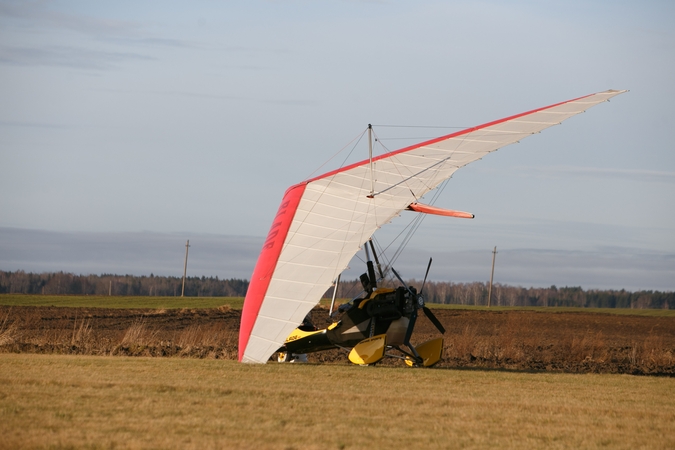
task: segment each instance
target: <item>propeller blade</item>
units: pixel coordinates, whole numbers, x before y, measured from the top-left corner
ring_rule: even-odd
[[[411,296],[415,297],[415,295],[410,289],[400,276],[392,266],[391,269],[394,274],[403,286],[407,289]]]
[[[423,295],[424,289],[430,268],[430,267],[432,263],[432,259],[431,256],[426,271],[424,279],[422,286],[420,290],[420,295]]]
[[[423,310],[425,314],[441,333],[442,334],[444,334],[446,330],[430,309],[424,305]]]

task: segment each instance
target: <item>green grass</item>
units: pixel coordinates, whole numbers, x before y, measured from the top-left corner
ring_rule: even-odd
[[[232,309],[242,309],[244,297],[161,297],[139,296],[106,296],[94,295],[90,296],[80,295],[36,295],[14,294],[0,294],[0,305],[13,306],[42,306],[75,307],[128,308],[169,309],[190,308],[214,308],[228,304]],[[490,311],[514,311],[557,312],[564,313],[575,312],[667,317],[675,317],[675,310],[653,309],[597,308],[562,307],[519,307],[497,306],[492,307],[464,305],[427,303],[427,307],[441,309],[473,310]],[[320,305],[326,308],[330,307],[331,299],[325,298],[320,300]],[[348,299],[336,299],[336,305],[350,301]]]
[[[0,294],[0,305],[13,306],[46,306],[69,307],[92,307],[126,309],[133,308],[168,309],[191,308],[215,308],[226,304],[235,309],[242,309],[244,297],[162,297],[140,296],[73,296],[6,294]]]
[[[232,361],[167,358],[141,358],[0,354],[0,448],[275,448],[279,449],[431,448],[675,448],[675,379],[620,375],[583,375],[472,370],[413,369],[338,365],[244,365]]]
[[[526,307],[494,306],[490,307],[484,306],[460,305],[454,304],[444,304],[426,303],[427,306],[432,309],[450,309],[463,310],[486,311],[527,311],[557,313],[568,313],[572,312],[587,313],[600,313],[605,314],[628,315],[663,317],[675,317],[675,310],[661,309],[640,309],[618,308],[593,308],[571,307],[542,307],[538,306],[532,307]]]

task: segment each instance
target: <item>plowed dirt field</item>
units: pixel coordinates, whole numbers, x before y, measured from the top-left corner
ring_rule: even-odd
[[[620,373],[675,376],[675,317],[663,317],[576,312],[502,311],[451,310],[435,309],[434,313],[446,328],[444,357],[436,368],[485,368],[533,371]],[[217,309],[126,309],[0,306],[0,352],[45,353],[236,359],[240,311],[224,307]],[[412,341],[416,344],[440,336],[434,326],[423,315],[419,320]],[[309,355],[309,362],[349,364],[344,351],[333,350]],[[327,324],[327,310],[318,306],[313,312],[313,320],[320,328]],[[384,359],[381,365],[403,365],[398,359]]]

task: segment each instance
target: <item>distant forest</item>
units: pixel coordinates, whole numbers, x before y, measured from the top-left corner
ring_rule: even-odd
[[[117,275],[108,274],[98,275],[77,275],[63,272],[34,274],[22,271],[10,272],[0,271],[0,293],[63,295],[171,296],[181,296],[182,277]],[[493,285],[491,304],[495,306],[548,306],[653,309],[675,309],[675,292],[610,290],[584,290],[580,287],[526,288],[497,284]],[[424,288],[425,300],[430,303],[473,305],[487,305],[489,287],[487,283],[478,282],[468,283],[436,282],[428,281]],[[250,281],[239,279],[224,279],[201,277],[186,277],[185,296],[194,297],[244,297]],[[350,298],[358,295],[361,290],[360,281],[341,281],[337,295],[342,298]],[[411,280],[409,284],[420,288],[421,281]],[[332,288],[325,293],[326,298],[332,296]]]
[[[655,309],[675,309],[675,292],[645,291],[632,292],[624,290],[584,290],[580,287],[572,287],[526,288],[518,286],[511,286],[495,283],[492,290],[491,306],[527,306],[609,308]],[[442,282],[427,281],[423,294],[427,303],[453,304],[465,305],[486,306],[488,301],[489,284],[480,282],[464,283]],[[349,282],[341,282],[338,292],[338,297],[348,297],[358,294],[361,288],[360,282],[356,280]],[[423,282],[416,280],[408,280],[408,284],[420,289]],[[332,296],[332,289],[326,294]]]
[[[63,272],[34,274],[22,271],[10,272],[0,271],[0,293],[40,294],[51,295],[103,295],[126,296],[180,296],[182,288],[182,277],[150,276],[116,275],[111,274],[95,275],[77,275]],[[249,282],[241,279],[220,279],[216,277],[187,277],[185,284],[185,296],[194,297],[240,297],[245,296]]]

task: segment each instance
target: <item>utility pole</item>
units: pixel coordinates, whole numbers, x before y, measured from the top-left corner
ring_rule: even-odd
[[[187,240],[186,245],[186,249],[184,267],[184,272],[183,276],[182,285],[181,297],[184,297],[184,292],[186,276],[186,271],[188,258],[189,240]]]
[[[490,280],[488,296],[488,305],[486,306],[490,307],[491,305],[491,297],[493,280],[494,270],[496,251],[496,245],[493,250],[492,267]]]

